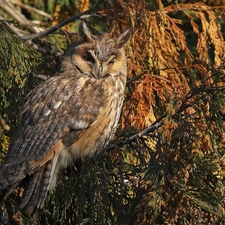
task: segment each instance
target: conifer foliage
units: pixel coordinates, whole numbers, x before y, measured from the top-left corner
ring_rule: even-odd
[[[77,38],[75,33],[80,19],[85,19],[100,30],[106,30],[116,36],[128,27],[132,29],[132,38],[126,49],[128,60],[128,78],[125,101],[119,127],[118,127],[115,140],[110,143],[105,153],[75,164],[61,173],[56,189],[48,195],[45,206],[38,216],[38,222],[45,225],[60,224],[134,225],[165,224],[179,225],[196,224],[225,224],[225,203],[224,199],[225,183],[225,127],[225,60],[224,23],[225,7],[222,3],[213,6],[212,1],[208,1],[209,5],[201,3],[188,3],[192,1],[181,1],[114,0],[90,1],[86,0],[74,1],[44,1],[43,5],[37,0],[20,2],[9,0],[0,3],[0,90],[1,94],[0,105],[0,163],[3,161],[10,139],[18,122],[18,111],[24,97],[35,85],[53,74],[67,43]],[[33,220],[25,217],[18,207],[20,187],[4,202],[0,202],[0,223],[21,224],[34,224]],[[15,14],[10,13],[13,8]]]

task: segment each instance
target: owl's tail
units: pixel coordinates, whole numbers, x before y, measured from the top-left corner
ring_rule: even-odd
[[[34,158],[34,156],[30,157],[26,156],[27,157],[22,157],[18,159],[4,165],[0,167],[0,193],[4,191],[7,187],[8,189],[5,198],[9,195],[22,180],[28,175],[30,175],[29,180],[25,188],[21,202],[21,206],[20,207],[25,209],[25,211],[28,215],[32,214],[35,208],[43,207],[44,202],[47,195],[48,190],[51,183],[59,153],[63,150],[65,146],[62,143],[60,139],[53,147],[50,152],[43,157],[38,157]]]
[[[42,208],[44,205],[45,200],[47,196],[48,191],[55,171],[56,165],[57,160],[59,155],[55,155],[54,158],[49,161],[44,165],[37,170],[33,175],[29,177],[29,181],[26,186],[22,197],[20,206],[27,215],[31,215],[33,212],[35,208]]]

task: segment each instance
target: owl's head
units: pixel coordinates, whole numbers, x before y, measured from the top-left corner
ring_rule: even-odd
[[[88,28],[85,22],[82,22],[79,31],[79,35],[81,40],[70,47],[70,63],[81,73],[91,78],[98,79],[102,79],[111,76],[117,76],[126,74],[126,68],[127,70],[125,53],[123,48],[129,40],[132,32],[128,29],[123,33],[116,39],[111,38],[107,35],[101,35],[95,34],[98,32],[92,29]]]

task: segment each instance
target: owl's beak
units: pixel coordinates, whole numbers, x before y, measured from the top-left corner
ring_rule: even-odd
[[[100,79],[104,74],[103,67],[101,63],[98,68],[98,78]]]
[[[102,79],[100,78],[104,77],[105,71],[104,72],[104,67],[100,62],[97,66],[96,64],[95,67],[93,70],[93,76],[97,79]]]

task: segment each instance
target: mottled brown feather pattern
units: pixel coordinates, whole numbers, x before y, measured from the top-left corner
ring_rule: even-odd
[[[65,53],[62,63],[61,70],[54,76],[50,78],[30,92],[27,97],[21,113],[21,119],[20,124],[12,140],[5,162],[4,166],[0,168],[0,192],[7,188],[11,188],[9,192],[16,186],[26,177],[27,182],[21,202],[21,206],[27,214],[32,214],[35,209],[43,207],[46,196],[49,189],[54,187],[56,182],[58,172],[60,168],[68,166],[74,160],[87,156],[91,156],[98,152],[103,150],[112,138],[119,119],[124,96],[124,92],[126,81],[126,59],[123,47],[129,39],[130,35],[130,30],[126,31],[117,39],[111,39],[110,37],[94,35],[84,22],[80,29],[81,40],[71,45]]]

